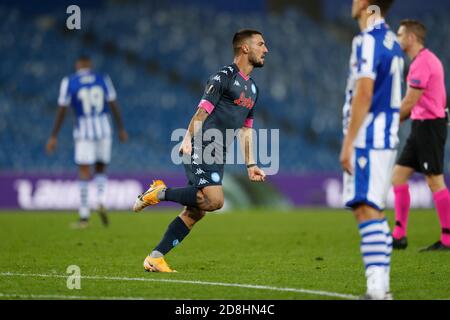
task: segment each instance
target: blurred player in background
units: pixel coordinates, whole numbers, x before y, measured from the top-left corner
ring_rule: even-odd
[[[111,109],[118,128],[120,141],[124,142],[129,138],[124,128],[116,98],[116,92],[109,76],[91,71],[92,64],[90,57],[82,56],[77,59],[75,66],[77,72],[62,79],[58,101],[58,109],[53,129],[46,146],[47,152],[51,153],[55,150],[57,143],[57,137],[65,116],[67,108],[71,106],[76,117],[73,133],[75,144],[75,162],[79,167],[79,179],[80,195],[79,220],[78,227],[82,228],[87,226],[90,215],[88,196],[88,185],[91,178],[90,166],[94,165],[94,178],[97,188],[97,209],[103,224],[108,226],[108,218],[106,212],[106,195],[107,177],[105,173],[106,167],[110,160],[111,155],[112,131],[109,114]]]
[[[361,31],[353,40],[349,74],[346,92],[346,100],[343,111],[344,138],[340,156],[340,160],[344,173],[344,200],[347,207],[351,208],[358,223],[362,241],[360,246],[367,280],[367,291],[364,299],[393,299],[390,290],[390,257],[392,249],[392,239],[387,221],[384,214],[385,204],[391,180],[391,175],[395,160],[398,141],[399,111],[401,103],[401,80],[403,69],[403,54],[394,32],[391,31],[383,18],[394,0],[353,0],[352,17],[358,20]]]
[[[189,163],[185,163],[185,169],[189,185],[181,188],[169,188],[160,180],[156,180],[149,189],[138,197],[134,206],[134,211],[139,211],[150,205],[154,205],[162,201],[173,201],[185,206],[183,212],[176,217],[169,226],[161,241],[144,261],[144,270],[155,272],[173,272],[164,259],[165,255],[185,238],[196,223],[204,217],[206,213],[220,209],[223,205],[224,201],[222,182],[226,149],[227,145],[218,139],[206,142],[202,138],[206,130],[213,129],[220,131],[225,138],[227,129],[240,129],[241,148],[245,157],[249,179],[253,181],[264,181],[266,175],[256,164],[253,154],[252,128],[253,124],[254,106],[257,100],[258,92],[256,85],[249,75],[256,68],[263,67],[265,55],[268,51],[261,33],[255,30],[241,30],[235,34],[233,39],[234,57],[234,63],[223,68],[210,78],[197,110],[190,123],[185,137],[180,148],[180,153],[190,159]],[[205,158],[205,149],[212,147],[217,151],[210,165]],[[196,146],[195,137],[199,137],[201,144]]]
[[[393,180],[395,199],[395,211],[396,223],[393,234],[395,249],[404,249],[408,246],[406,236],[408,215],[410,206],[410,197],[408,185],[408,180],[415,171],[424,174],[428,185],[432,192],[441,227],[441,236],[439,241],[420,251],[450,250],[450,195],[444,180],[443,172],[444,164],[444,152],[447,135],[446,106],[446,94],[443,65],[433,52],[424,47],[426,32],[425,26],[420,22],[413,20],[403,20],[398,30],[398,39],[403,50],[412,61],[407,78],[408,88],[402,103],[400,113],[400,120],[412,119],[411,131],[405,146],[394,169]]]

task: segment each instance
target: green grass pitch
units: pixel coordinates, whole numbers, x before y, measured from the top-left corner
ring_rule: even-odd
[[[77,219],[76,214],[52,213],[0,212],[0,299],[48,298],[53,299],[86,298],[201,299],[339,299],[363,294],[365,289],[364,271],[359,251],[359,237],[356,224],[351,214],[345,210],[307,209],[278,212],[261,209],[242,212],[235,211],[221,214],[210,214],[199,223],[185,240],[167,256],[167,261],[179,272],[172,274],[143,273],[142,261],[159,240],[167,225],[177,215],[176,211],[149,210],[144,213],[114,213],[110,215],[111,225],[107,228],[102,227],[98,217],[93,215],[91,228],[75,231],[68,226]],[[450,252],[417,253],[420,248],[431,244],[439,238],[439,226],[437,216],[433,210],[411,212],[409,231],[409,248],[404,251],[394,251],[392,260],[392,290],[396,299],[450,299]],[[81,290],[68,290],[66,268],[71,265],[78,265],[81,271]],[[388,212],[391,227],[393,214]]]

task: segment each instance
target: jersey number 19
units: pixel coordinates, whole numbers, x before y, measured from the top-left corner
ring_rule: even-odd
[[[104,105],[104,93],[103,89],[99,86],[93,86],[91,87],[84,87],[79,90],[77,96],[82,103],[83,111],[85,115],[90,115],[94,113],[99,115],[103,111]]]

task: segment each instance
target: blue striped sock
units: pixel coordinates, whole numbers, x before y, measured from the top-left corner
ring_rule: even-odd
[[[387,239],[385,229],[381,220],[369,220],[359,224],[359,229],[362,240],[361,243],[361,251],[363,260],[366,270],[370,267],[387,267],[388,252]]]

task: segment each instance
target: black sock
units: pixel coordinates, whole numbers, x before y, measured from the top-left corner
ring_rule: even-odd
[[[197,194],[198,190],[197,188],[192,186],[187,186],[189,187],[177,188],[167,188],[165,191],[164,201],[172,201],[187,206],[196,207],[197,205]]]
[[[178,215],[169,225],[160,243],[156,246],[154,250],[158,251],[165,255],[172,249],[182,241],[188,234],[190,230]]]

